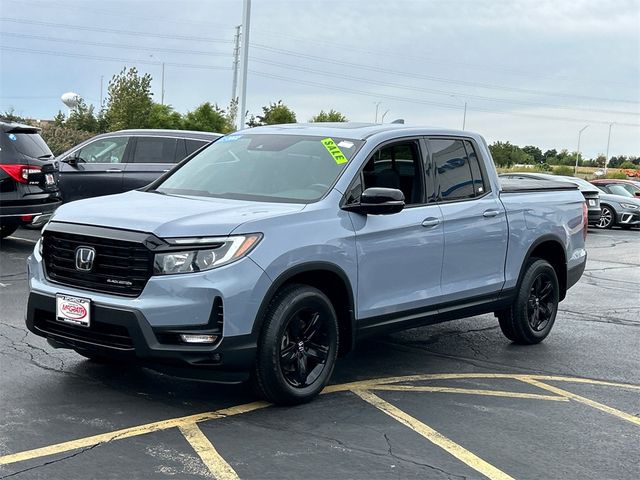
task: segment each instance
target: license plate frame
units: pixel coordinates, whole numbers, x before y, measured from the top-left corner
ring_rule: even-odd
[[[53,173],[45,173],[45,185],[47,186],[51,186],[55,185],[55,177]]]
[[[594,199],[589,199],[589,206],[595,207],[596,205],[596,200]]]
[[[89,328],[91,324],[91,299],[63,294],[58,293],[56,296],[56,320],[60,322],[66,323],[85,328]]]

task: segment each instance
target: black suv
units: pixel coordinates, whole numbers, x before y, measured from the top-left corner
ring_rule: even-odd
[[[142,187],[150,183],[169,170],[177,163],[222,135],[216,133],[176,130],[137,129],[124,130],[98,135],[80,144],[57,157],[60,162],[60,189],[65,202],[91,197],[120,193]]]
[[[32,224],[37,225],[45,223],[52,213],[62,202],[58,188],[58,172],[53,161],[53,155],[39,133],[40,128],[11,122],[0,121],[0,239],[10,235],[22,224]]]

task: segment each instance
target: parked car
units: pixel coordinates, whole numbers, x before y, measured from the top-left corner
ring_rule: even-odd
[[[640,226],[640,198],[634,196],[630,192],[619,185],[612,185],[610,189],[621,194],[613,194],[602,191],[600,195],[602,215],[597,226],[598,228],[607,229],[615,226],[619,226],[624,229],[629,229],[635,226]]]
[[[518,173],[508,173],[499,175],[500,179],[511,179],[522,180],[526,179],[533,180],[562,181],[569,182],[577,185],[584,197],[588,210],[588,221],[589,225],[597,226],[599,222],[602,213],[600,205],[600,196],[601,190],[588,182],[572,176],[564,176],[540,173],[516,172]]]
[[[357,338],[495,311],[505,337],[520,344],[538,344],[550,333],[561,300],[582,275],[586,262],[587,209],[583,197],[573,183],[499,181],[485,140],[478,134],[397,125],[331,124],[261,126],[222,137],[144,189],[62,205],[48,224],[29,261],[29,296],[26,320],[27,328],[59,348],[70,348],[87,357],[103,359],[127,358],[170,373],[232,383],[251,379],[263,397],[280,405],[310,401],[329,381],[338,355],[351,351]]]
[[[597,179],[590,182],[605,192],[618,195],[624,195],[620,189],[624,189],[633,196],[640,197],[640,181],[617,179]]]
[[[40,129],[32,126],[11,122],[0,121],[0,239],[10,235],[21,225],[34,223],[36,225],[43,225],[61,202],[58,186],[58,174],[53,161],[53,155],[39,133]]]
[[[72,201],[84,198],[120,193],[142,187],[152,182],[183,159],[222,135],[214,133],[178,130],[136,129],[138,130],[124,130],[98,135],[80,144],[56,158],[60,163],[60,187],[64,202]]]

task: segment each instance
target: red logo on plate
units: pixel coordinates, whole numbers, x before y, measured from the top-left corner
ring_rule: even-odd
[[[87,316],[87,312],[86,308],[78,303],[70,301],[64,301],[61,305],[60,310],[61,308],[62,313],[69,318],[76,319],[82,319]]]

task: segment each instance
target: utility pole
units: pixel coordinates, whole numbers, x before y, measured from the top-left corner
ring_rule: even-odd
[[[390,109],[387,109],[382,115],[381,119],[381,123],[384,123],[384,120],[385,116],[389,113]]]
[[[244,0],[243,9],[243,19],[242,28],[243,32],[242,45],[242,58],[240,74],[240,82],[241,86],[240,91],[238,123],[238,130],[244,128],[247,108],[246,99],[247,76],[248,70],[249,41],[250,27],[250,18],[251,0]]]
[[[100,112],[103,108],[103,80],[104,76],[102,74],[100,77]]]
[[[609,160],[609,150],[610,146],[611,132],[613,124],[614,123],[610,123],[609,125],[608,134],[608,138],[607,143],[605,160],[604,173],[606,176]]]
[[[164,105],[165,85],[165,64],[166,63],[162,62],[162,66],[161,83],[161,105]]]
[[[238,72],[239,66],[240,44],[240,34],[241,25],[235,26],[236,32],[234,37],[233,66],[233,72],[232,89],[231,102],[235,101],[237,98],[237,92]]]
[[[378,124],[378,116],[379,106],[380,106],[382,102],[374,102],[376,107],[375,114],[375,121],[374,123]]]
[[[576,155],[576,159],[574,171],[574,175],[578,174],[577,173],[578,164],[580,156],[580,143],[582,132],[587,129],[589,126],[588,124],[581,129],[579,131],[578,138],[578,142]]]
[[[465,130],[466,123],[467,107],[467,101],[465,101],[464,104],[464,108],[463,121],[462,130]]]

